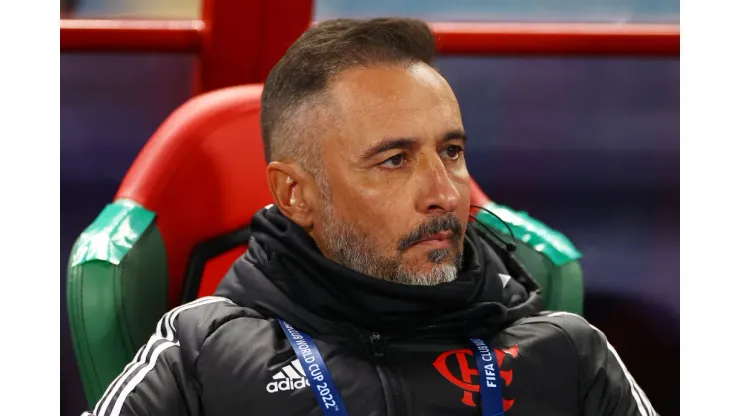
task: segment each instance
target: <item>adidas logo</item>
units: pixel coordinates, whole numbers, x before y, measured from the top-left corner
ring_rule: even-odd
[[[308,381],[298,359],[294,359],[290,364],[285,366],[277,373],[272,378],[274,381],[267,383],[266,390],[270,393],[275,393],[279,391],[288,391],[300,389],[309,385]]]

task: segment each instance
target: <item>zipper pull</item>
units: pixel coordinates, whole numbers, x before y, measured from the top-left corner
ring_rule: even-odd
[[[385,341],[379,333],[373,332],[370,339],[371,347],[374,356],[378,357],[382,357],[384,354],[384,347]]]

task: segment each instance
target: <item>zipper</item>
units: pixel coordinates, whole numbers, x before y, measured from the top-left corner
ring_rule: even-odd
[[[387,405],[387,416],[402,416],[407,414],[405,407],[402,385],[398,376],[392,369],[384,358],[388,340],[389,339],[374,331],[370,336],[370,351],[373,357],[374,365],[379,377],[384,395]]]
[[[383,357],[385,352],[385,346],[387,338],[383,338],[379,333],[373,332],[370,337],[371,351],[374,357]]]

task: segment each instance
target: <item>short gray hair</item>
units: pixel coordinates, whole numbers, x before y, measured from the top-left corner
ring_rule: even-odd
[[[432,32],[426,23],[420,20],[401,18],[377,18],[373,19],[336,19],[323,22],[307,30],[289,49],[268,75],[261,98],[261,126],[266,161],[293,159],[314,175],[320,173],[320,157],[316,145],[320,136],[317,124],[325,124],[326,118],[322,116],[320,109],[327,99],[327,88],[331,80],[343,71],[356,67],[369,67],[383,65],[410,65],[421,62],[431,65],[436,46]]]

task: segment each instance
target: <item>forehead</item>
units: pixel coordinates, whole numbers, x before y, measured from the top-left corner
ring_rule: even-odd
[[[332,83],[329,88],[332,105],[336,111],[337,125],[339,140],[346,141],[345,145],[362,144],[388,136],[401,137],[429,137],[444,133],[451,129],[462,128],[459,108],[455,95],[444,78],[429,66],[420,63],[407,67],[396,66],[392,67],[356,68],[343,72]]]

